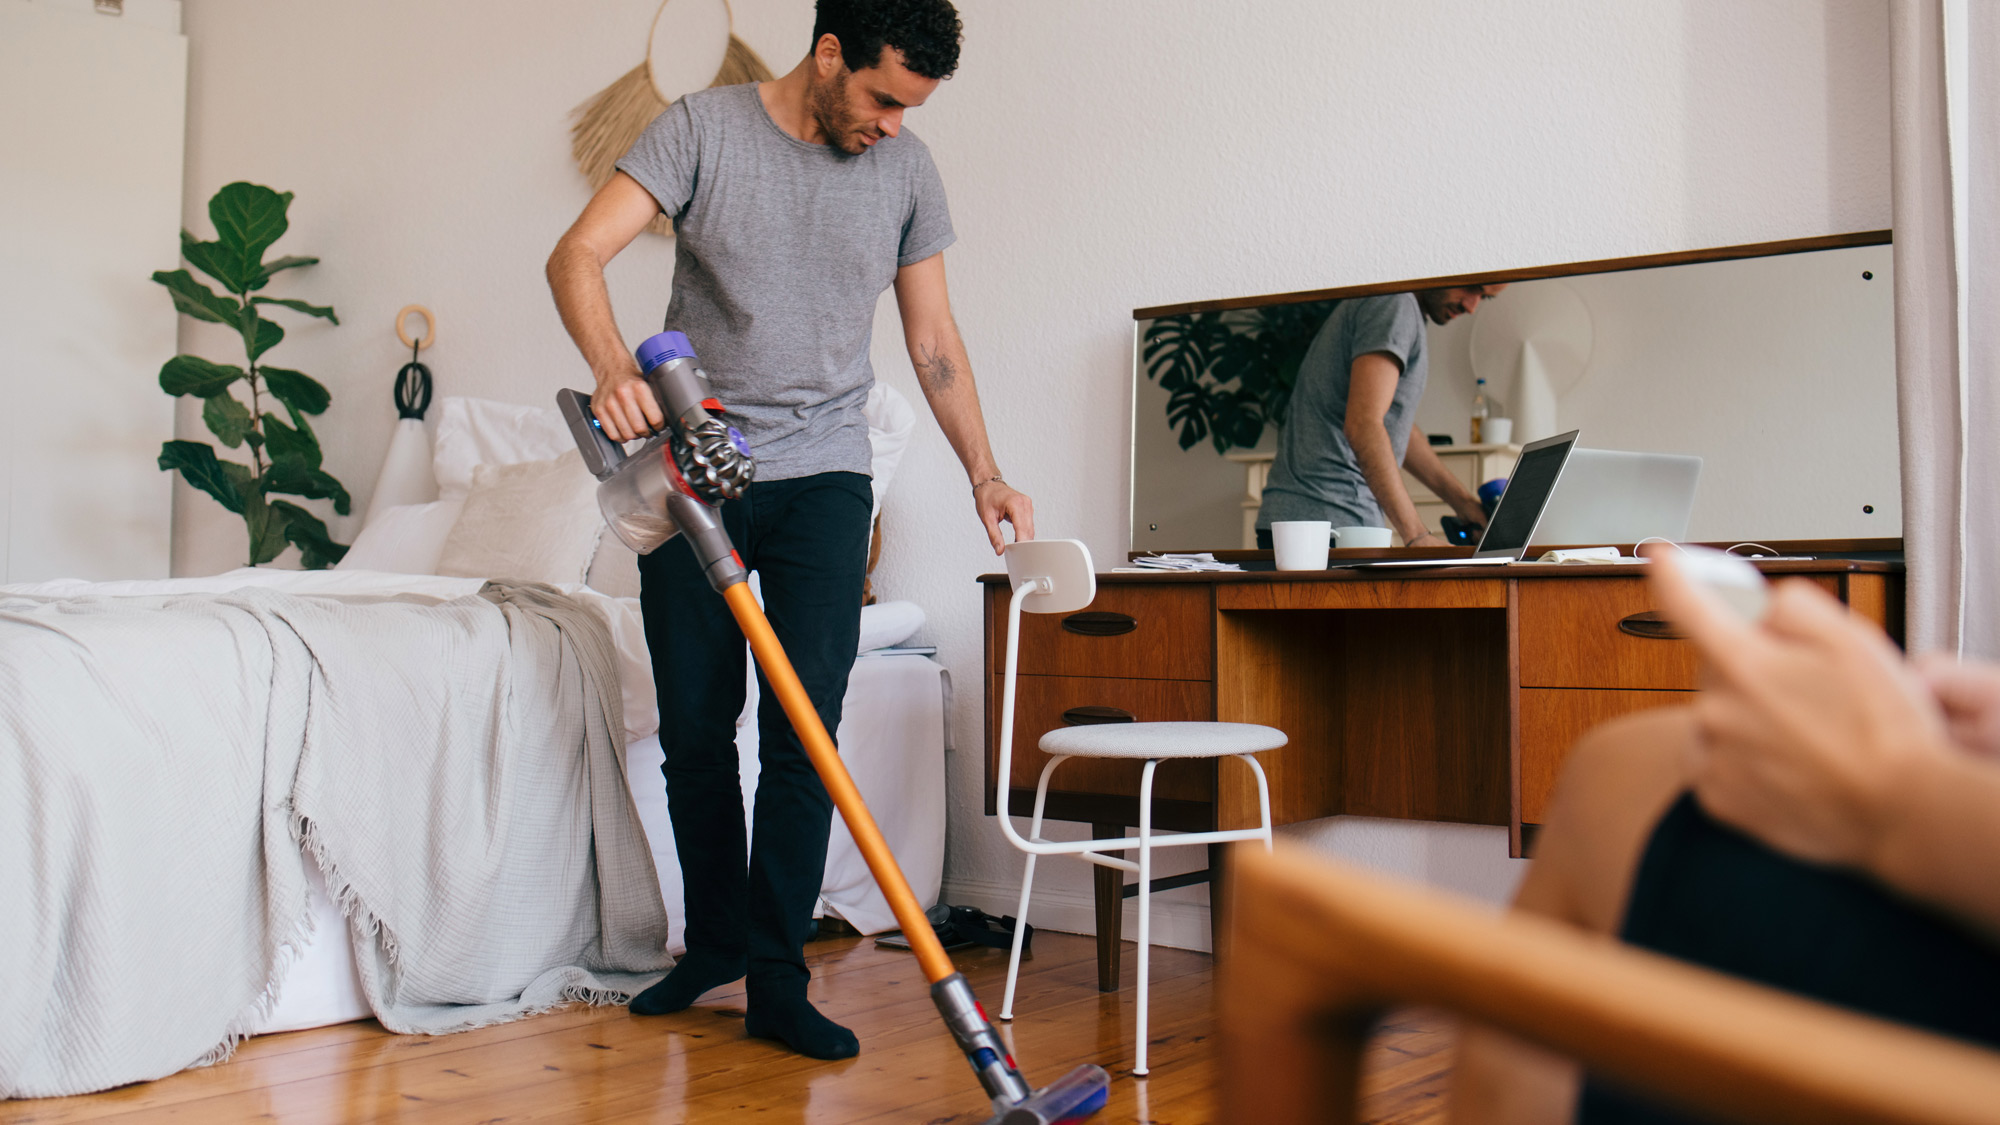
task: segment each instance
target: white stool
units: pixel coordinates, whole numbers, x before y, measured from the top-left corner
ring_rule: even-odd
[[[1010,1021],[1036,861],[1040,855],[1071,855],[1094,864],[1138,874],[1137,1002],[1135,1076],[1147,1075],[1148,988],[1150,937],[1151,858],[1154,847],[1207,845],[1229,841],[1262,840],[1269,849],[1272,837],[1268,787],[1263,770],[1252,754],[1286,746],[1287,736],[1274,728],[1250,724],[1211,722],[1115,723],[1064,728],[1042,735],[1038,746],[1053,756],[1040,774],[1029,836],[1018,835],[1006,810],[1013,743],[1020,613],[1071,613],[1087,607],[1095,597],[1095,574],[1087,548],[1075,540],[1036,540],[1011,544],[1004,554],[1013,593],[1009,607],[998,772],[1002,831],[1011,844],[1027,854],[1001,1017]],[[1261,819],[1259,828],[1154,836],[1151,827],[1153,778],[1161,759],[1235,757],[1248,764],[1257,781]],[[1071,757],[1143,760],[1137,837],[1052,843],[1041,837],[1043,813],[1052,774]],[[1137,849],[1138,862],[1101,853]]]

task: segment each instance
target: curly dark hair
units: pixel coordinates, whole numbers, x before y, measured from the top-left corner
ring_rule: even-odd
[[[844,64],[853,72],[876,66],[886,45],[902,52],[904,65],[919,75],[933,79],[947,79],[957,68],[962,28],[956,10],[948,0],[817,0],[813,42],[830,33],[841,43]]]

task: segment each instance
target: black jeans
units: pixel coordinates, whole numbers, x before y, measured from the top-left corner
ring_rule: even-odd
[[[1829,1003],[1992,1047],[2000,1046],[2000,954],[1990,940],[1857,874],[1796,861],[1709,817],[1692,795],[1683,795],[1656,827],[1638,868],[1620,937],[1628,943]],[[1695,1120],[1592,1077],[1581,1092],[1576,1119],[1581,1125],[1682,1125]]]
[[[803,992],[809,977],[802,951],[823,876],[831,815],[831,802],[760,667],[758,717],[761,768],[747,856],[734,722],[744,703],[746,647],[724,599],[710,587],[685,541],[676,539],[640,559],[643,613],[661,718],[662,766],[685,891],[686,942],[690,951],[733,958],[747,955],[750,993]],[[767,614],[829,733],[835,732],[858,641],[872,503],[871,479],[861,474],[838,472],[751,484],[743,498],[721,506],[722,519],[745,565],[759,574]]]

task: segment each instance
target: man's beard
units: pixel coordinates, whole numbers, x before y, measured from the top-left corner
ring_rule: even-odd
[[[823,83],[815,83],[809,89],[809,108],[814,119],[826,137],[829,146],[849,155],[859,155],[868,149],[854,135],[853,123],[845,118],[845,110],[848,72],[844,68],[831,79]]]

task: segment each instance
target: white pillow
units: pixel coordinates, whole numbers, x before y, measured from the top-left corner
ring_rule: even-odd
[[[472,487],[473,472],[478,465],[501,465],[550,459],[575,450],[575,441],[558,410],[454,396],[443,399],[434,445],[433,466],[441,498],[462,495]]]
[[[462,510],[447,539],[437,568],[440,575],[511,579],[559,584],[582,583],[604,526],[595,498],[596,482],[584,468],[579,454],[573,447],[558,458],[509,464],[479,464],[474,468]]]
[[[391,506],[376,513],[363,529],[335,569],[375,571],[419,575],[435,575],[448,536],[459,516],[463,497],[420,504]]]
[[[608,596],[636,598],[640,596],[640,578],[637,561],[638,555],[615,535],[603,534],[586,577],[586,585]]]
[[[874,507],[871,517],[880,513],[884,499],[914,430],[916,415],[907,398],[892,387],[879,382],[871,390],[863,407],[868,421],[872,456],[871,472],[873,479]]]
[[[862,607],[858,653],[897,645],[911,636],[925,624],[925,612],[914,602],[892,600]]]

